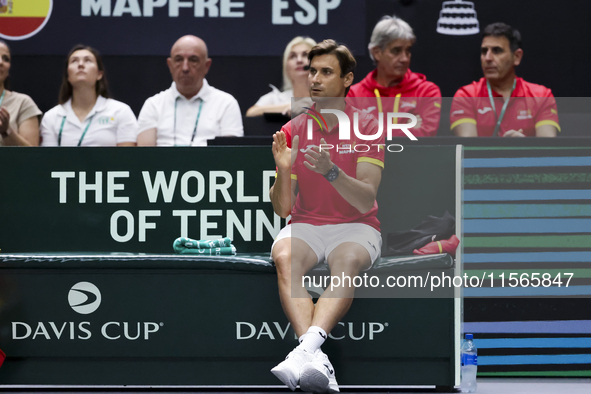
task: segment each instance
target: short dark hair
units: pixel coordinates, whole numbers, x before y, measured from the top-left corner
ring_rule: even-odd
[[[310,63],[315,56],[318,56],[330,54],[334,54],[338,59],[341,70],[341,77],[343,77],[350,72],[354,72],[356,65],[356,61],[349,49],[345,46],[331,39],[327,39],[313,47],[308,54],[308,58]]]
[[[8,75],[4,82],[4,87],[5,89],[9,89],[9,81],[10,77]],[[0,44],[5,45],[10,53],[11,53],[10,47],[8,45],[4,40],[0,39]]]
[[[73,53],[79,50],[87,50],[93,54],[97,63],[98,70],[103,72],[102,78],[96,82],[95,87],[97,97],[102,96],[106,98],[110,97],[105,69],[100,53],[95,49],[89,46],[78,44],[71,49],[67,56],[64,68],[63,77],[58,99],[59,104],[65,104],[72,96],[72,86],[68,79],[68,72],[69,60]]]
[[[356,61],[350,50],[345,45],[339,44],[334,40],[330,39],[326,39],[312,48],[308,54],[309,63],[311,66],[312,59],[316,56],[331,54],[335,55],[339,63],[341,69],[341,73],[340,77],[342,78],[350,72],[354,72],[356,65]],[[351,87],[347,87],[345,94],[346,95]]]
[[[488,36],[501,37],[506,37],[509,42],[511,51],[514,52],[521,48],[522,48],[521,36],[520,32],[516,29],[506,24],[501,22],[497,22],[489,25],[485,27],[483,34],[483,38]]]

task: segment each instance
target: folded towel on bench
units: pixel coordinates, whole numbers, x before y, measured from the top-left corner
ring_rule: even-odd
[[[184,237],[179,237],[174,241],[173,246],[175,253],[182,254],[209,255],[211,256],[236,255],[236,248],[231,243],[231,239],[227,237],[215,240],[195,240]]]

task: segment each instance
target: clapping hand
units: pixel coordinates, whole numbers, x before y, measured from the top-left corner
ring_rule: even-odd
[[[0,108],[0,134],[4,136],[7,132],[9,125],[10,120],[10,116],[6,108]]]
[[[299,136],[295,136],[292,141],[292,150],[287,145],[287,139],[285,133],[280,131],[273,134],[273,142],[272,149],[275,162],[279,170],[286,170],[291,169],[297,157],[299,141]]]
[[[326,149],[322,149],[317,146],[311,146],[306,152],[305,156],[304,156],[307,161],[304,161],[304,165],[309,169],[322,175],[326,174],[331,170],[334,165],[331,160],[329,151]],[[321,140],[321,145],[326,145],[326,142],[323,137]]]

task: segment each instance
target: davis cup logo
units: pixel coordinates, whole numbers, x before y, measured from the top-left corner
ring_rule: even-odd
[[[89,282],[79,282],[70,289],[68,296],[68,302],[74,311],[80,314],[90,314],[97,310],[101,302],[101,294],[98,288],[93,284]]]
[[[38,33],[46,24],[50,17],[53,5],[53,0],[0,0],[0,37],[9,40],[21,40],[26,39]]]

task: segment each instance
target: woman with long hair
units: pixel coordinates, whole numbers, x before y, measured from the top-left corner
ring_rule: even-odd
[[[59,104],[45,114],[41,126],[42,146],[136,146],[137,120],[130,107],[122,102],[109,98],[108,84],[105,74],[105,68],[98,50],[88,46],[76,45],[68,55],[58,100]]]

